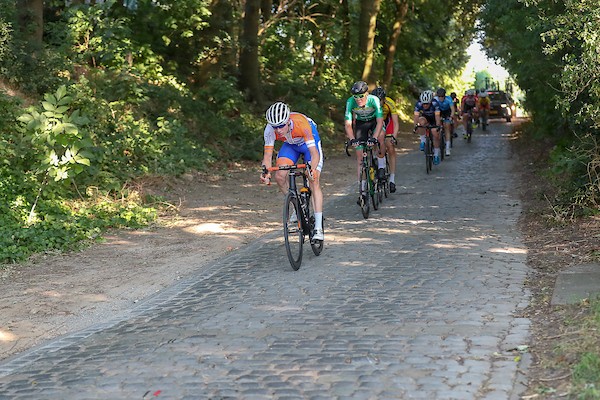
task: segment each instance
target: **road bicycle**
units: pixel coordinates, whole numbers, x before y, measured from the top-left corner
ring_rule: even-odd
[[[433,163],[434,151],[434,147],[431,129],[438,127],[435,125],[426,125],[428,126],[417,125],[414,129],[414,133],[420,128],[425,128],[425,139],[424,150],[426,165],[426,171],[428,175],[432,169]]]
[[[385,161],[386,159],[385,174],[383,181],[382,179],[381,185],[384,197],[387,198],[390,194],[390,177],[391,173],[389,159],[390,154],[386,154]],[[397,145],[397,139],[392,135],[386,135],[385,138],[391,138],[392,142],[394,146]],[[383,201],[383,199],[379,200]]]
[[[313,239],[315,228],[315,217],[311,205],[311,191],[307,176],[311,176],[311,168],[309,164],[298,164],[294,165],[284,165],[267,168],[263,168],[263,175],[273,171],[282,170],[288,170],[289,189],[284,201],[283,212],[283,222],[285,245],[287,255],[291,265],[294,270],[298,270],[302,262],[304,240],[308,236],[314,255],[319,256],[323,250],[324,242],[320,240]],[[302,186],[298,188],[296,181],[297,176],[302,176]]]
[[[356,149],[363,150],[363,155],[360,173],[360,178],[358,183],[359,187],[359,196],[358,205],[360,206],[362,214],[365,219],[369,218],[370,208],[370,202],[373,206],[373,210],[377,210],[383,198],[383,187],[377,176],[377,161],[374,152],[374,147],[378,145],[378,140],[371,138],[364,140],[357,141]],[[349,148],[350,144],[346,141],[345,146],[345,153],[350,156]]]
[[[471,141],[473,130],[473,116],[472,111],[468,111],[466,116],[467,120],[466,125],[466,136],[465,138],[469,144]]]

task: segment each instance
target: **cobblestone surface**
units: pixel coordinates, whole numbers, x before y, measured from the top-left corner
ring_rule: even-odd
[[[301,270],[292,272],[287,260],[280,232],[262,237],[198,274],[143,303],[128,320],[99,322],[97,326],[38,347],[0,364],[0,399],[126,399],[135,398],[202,399],[302,399],[517,399],[528,358],[513,350],[528,342],[529,321],[518,316],[528,303],[529,294],[523,286],[527,274],[525,249],[516,225],[521,208],[513,189],[512,159],[508,144],[511,125],[495,123],[485,135],[477,131],[471,144],[457,139],[451,156],[427,176],[422,153],[416,151],[398,158],[397,190],[365,221],[356,205],[353,187],[350,194],[330,200],[326,206],[326,247],[318,258],[306,247]]]

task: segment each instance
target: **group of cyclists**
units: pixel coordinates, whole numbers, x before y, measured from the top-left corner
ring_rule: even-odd
[[[310,165],[312,173],[311,184],[314,202],[315,218],[315,231],[312,239],[324,241],[323,222],[323,196],[319,181],[323,165],[323,151],[316,123],[306,115],[291,111],[289,106],[282,102],[276,102],[270,106],[266,112],[267,123],[264,130],[263,171],[271,167],[275,141],[283,142],[276,159],[276,166],[296,164],[301,156]],[[360,142],[369,141],[378,142],[377,165],[379,178],[385,178],[386,156],[390,166],[389,182],[391,194],[396,191],[395,177],[397,136],[399,132],[399,113],[396,104],[380,86],[369,92],[368,84],[363,81],[356,81],[351,88],[351,96],[346,100],[345,117],[345,132],[350,144],[356,148],[357,171],[359,181],[363,147],[356,147]],[[456,92],[447,97],[445,88],[438,88],[435,94],[430,90],[423,91],[414,107],[414,117],[415,131],[420,134],[421,142],[420,148],[424,151],[425,129],[429,127],[433,136],[434,150],[433,164],[440,164],[441,144],[440,132],[443,125],[445,134],[445,156],[451,156],[450,135],[456,135],[452,129],[460,117],[472,114],[477,120],[479,110],[489,109],[489,100],[480,101],[487,98],[487,94],[484,90],[478,95],[474,89],[468,90],[459,102]],[[279,170],[275,172],[275,180],[281,192],[286,194],[288,190],[287,171]],[[262,173],[260,178],[263,183],[270,182],[271,173]],[[466,128],[469,118],[462,118]]]

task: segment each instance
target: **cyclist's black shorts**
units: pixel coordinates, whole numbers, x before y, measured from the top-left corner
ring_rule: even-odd
[[[368,121],[363,121],[355,120],[355,138],[361,141],[366,141],[370,137],[372,137],[374,132],[377,125],[376,119]]]
[[[422,115],[427,121],[429,125],[436,126],[436,120],[434,115],[430,117],[426,115]]]

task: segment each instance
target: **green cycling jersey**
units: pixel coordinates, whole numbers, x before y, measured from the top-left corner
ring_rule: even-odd
[[[373,95],[368,95],[367,101],[365,107],[359,107],[356,101],[352,95],[346,102],[345,120],[351,121],[355,115],[358,121],[369,121],[374,119],[383,117],[383,113],[379,98]]]

